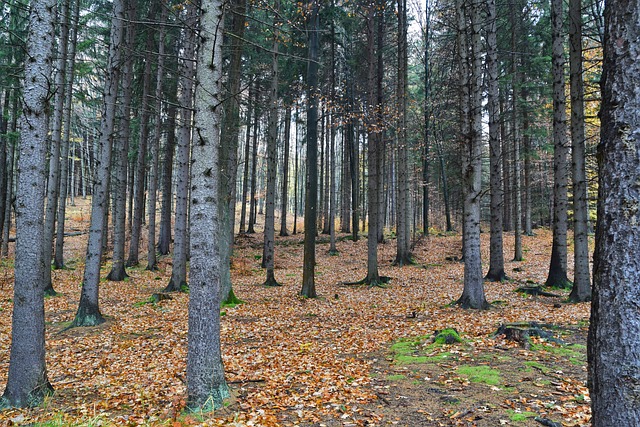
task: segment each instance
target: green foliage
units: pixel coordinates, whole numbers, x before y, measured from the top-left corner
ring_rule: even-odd
[[[507,412],[509,415],[510,420],[514,422],[523,422],[530,418],[536,417],[537,415],[536,413],[527,411],[521,412],[509,409]]]

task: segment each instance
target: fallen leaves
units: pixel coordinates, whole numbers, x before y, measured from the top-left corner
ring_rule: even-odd
[[[159,273],[133,269],[127,282],[101,282],[101,310],[109,321],[100,327],[63,330],[73,318],[79,296],[82,269],[57,271],[55,288],[63,295],[46,300],[47,332],[47,362],[50,380],[57,391],[44,408],[0,413],[0,419],[7,420],[18,417],[28,423],[60,417],[69,422],[101,418],[103,423],[128,424],[269,426],[303,424],[320,425],[330,418],[344,426],[380,425],[382,417],[374,408],[388,398],[372,384],[371,367],[392,342],[404,337],[431,335],[433,331],[454,326],[472,345],[453,356],[471,361],[488,348],[514,349],[517,344],[488,337],[500,323],[530,320],[575,325],[588,319],[588,306],[567,304],[558,309],[541,297],[524,297],[512,291],[518,283],[486,283],[487,300],[504,302],[490,311],[466,311],[447,305],[458,298],[462,289],[462,263],[445,261],[446,257],[459,251],[459,237],[451,236],[425,238],[414,250],[418,266],[398,268],[390,265],[395,248],[391,243],[380,246],[381,274],[393,278],[387,289],[340,285],[365,276],[366,239],[356,243],[345,239],[338,241],[339,257],[325,256],[325,244],[318,247],[317,283],[318,299],[308,300],[297,297],[301,281],[302,251],[301,235],[280,239],[276,247],[276,279],[284,285],[275,289],[258,286],[265,278],[259,266],[260,236],[245,236],[236,247],[232,273],[235,293],[247,303],[226,309],[222,321],[223,357],[228,379],[237,397],[237,405],[203,418],[183,416],[184,409],[188,295],[176,294],[170,299],[147,304],[136,304],[162,289],[170,277],[169,263],[161,261]],[[579,426],[588,420],[588,396],[583,377],[563,380],[556,390],[564,400],[523,397],[508,402],[511,409],[549,408]],[[541,230],[537,237],[525,237],[525,244],[530,250],[526,263],[508,263],[514,281],[545,280],[550,233]],[[6,382],[10,333],[10,315],[0,319],[0,382]],[[449,365],[450,376],[432,379],[463,391],[470,381],[457,375],[454,364]],[[449,418],[457,423],[470,422],[482,409],[472,411],[452,410]],[[0,288],[0,311],[10,313],[11,288]],[[424,408],[420,414],[425,421],[437,418],[433,408]],[[521,353],[524,358],[533,357],[533,352]],[[584,396],[581,403],[575,396]]]

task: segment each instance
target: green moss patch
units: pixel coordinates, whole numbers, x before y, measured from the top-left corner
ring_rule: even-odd
[[[459,366],[457,370],[459,374],[468,378],[470,382],[483,383],[490,385],[499,385],[501,382],[500,373],[496,370],[490,368],[489,366],[483,365],[477,366],[463,365]]]
[[[516,422],[522,422],[526,421],[530,418],[536,417],[537,415],[536,413],[527,411],[522,412],[518,412],[513,410],[507,410],[507,412],[511,421]]]

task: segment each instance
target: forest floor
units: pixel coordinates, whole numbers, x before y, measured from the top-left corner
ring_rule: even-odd
[[[246,303],[222,309],[222,350],[227,378],[235,398],[228,407],[213,414],[184,414],[188,294],[178,294],[154,304],[149,297],[164,288],[171,274],[171,257],[160,257],[158,272],[146,271],[144,259],[139,268],[130,269],[126,282],[101,282],[101,309],[108,321],[100,327],[65,329],[74,317],[80,295],[86,234],[66,239],[66,270],[53,271],[55,289],[61,294],[45,301],[48,376],[56,392],[40,407],[28,410],[9,410],[0,413],[0,425],[85,426],[139,425],[326,426],[588,426],[590,418],[586,375],[586,339],[590,305],[566,303],[567,291],[550,290],[563,297],[528,296],[514,291],[518,286],[545,282],[551,248],[550,231],[537,229],[534,236],[524,236],[525,261],[505,263],[510,281],[484,284],[492,309],[485,311],[463,310],[452,304],[462,293],[463,264],[450,260],[460,255],[460,236],[444,234],[418,240],[413,251],[417,265],[394,268],[395,239],[379,246],[380,273],[392,279],[386,288],[345,285],[362,279],[366,272],[366,238],[353,243],[346,235],[338,235],[338,256],[328,256],[328,236],[318,236],[316,278],[319,299],[300,299],[303,235],[276,238],[276,279],[284,286],[272,288],[261,286],[265,275],[260,266],[262,234],[239,236],[231,267],[235,292]],[[12,259],[0,260],[0,383],[5,385],[9,358],[13,276]],[[492,335],[503,322],[535,321],[546,326],[554,338],[532,337],[530,346]],[[83,205],[69,211],[69,231],[83,231],[89,223],[89,206]],[[435,331],[454,327],[464,341],[452,344],[432,343]],[[505,259],[511,259],[513,235],[505,233]],[[488,233],[483,233],[483,260],[488,260]]]

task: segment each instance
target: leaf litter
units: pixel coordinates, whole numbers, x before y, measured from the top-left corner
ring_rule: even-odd
[[[178,294],[157,303],[137,304],[164,288],[171,274],[171,257],[160,258],[159,271],[151,272],[138,268],[129,270],[130,277],[126,282],[101,282],[101,309],[108,321],[100,327],[65,330],[77,310],[83,266],[80,258],[85,236],[70,237],[67,252],[76,269],[54,271],[54,287],[62,295],[45,300],[48,375],[56,393],[38,408],[0,412],[0,419],[7,425],[50,421],[56,425],[166,425],[307,426],[446,425],[539,425],[535,417],[573,426],[589,425],[589,399],[586,384],[585,336],[589,312],[588,304],[558,304],[557,299],[522,295],[513,291],[526,281],[545,282],[552,234],[540,229],[535,237],[524,236],[526,262],[506,262],[509,282],[484,284],[488,301],[498,301],[490,311],[465,311],[451,304],[461,295],[463,263],[445,260],[461,253],[459,236],[437,236],[421,239],[413,250],[417,265],[397,268],[391,265],[396,250],[392,240],[379,246],[380,274],[393,278],[386,289],[343,285],[360,280],[366,274],[366,239],[354,242],[346,238],[338,239],[339,256],[328,256],[328,244],[317,245],[316,287],[320,298],[313,300],[299,298],[303,250],[302,235],[279,238],[276,247],[276,278],[283,286],[275,288],[261,287],[265,274],[260,268],[262,234],[246,235],[236,245],[232,267],[234,292],[247,303],[222,309],[222,352],[227,378],[235,398],[230,406],[212,414],[184,414],[188,294]],[[519,344],[491,335],[501,323],[531,321],[558,325],[564,341],[580,344],[568,351],[559,344],[535,338],[532,349],[524,350]],[[398,340],[433,336],[434,331],[454,327],[465,342],[429,347],[428,337],[413,350],[417,363],[397,363],[391,348]],[[0,369],[0,382],[5,384],[9,360],[12,284],[0,287]],[[497,379],[490,384],[469,374],[476,366],[494,370]],[[488,260],[488,235],[483,234],[483,259]],[[509,236],[505,235],[505,255],[512,249]]]

